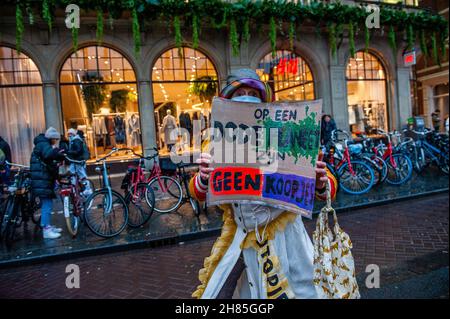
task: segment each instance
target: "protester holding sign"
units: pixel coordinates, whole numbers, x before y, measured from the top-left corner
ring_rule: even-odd
[[[214,244],[210,257],[205,259],[204,267],[199,274],[201,284],[193,294],[194,297],[207,299],[216,298],[230,298],[234,297],[259,299],[292,298],[318,298],[316,290],[313,284],[313,246],[303,224],[301,215],[252,200],[252,196],[248,195],[249,201],[220,205],[223,212],[223,226],[221,235]],[[259,103],[273,101],[271,89],[262,82],[253,70],[244,69],[236,71],[228,77],[226,86],[220,97],[239,102]],[[211,175],[215,171],[211,165],[211,155],[203,152],[197,161],[200,165],[200,172],[190,181],[190,192],[200,201],[205,201]],[[335,196],[337,183],[333,176],[326,171],[326,166],[319,155],[315,163],[315,191],[318,198],[325,199],[326,186],[328,182],[333,196]],[[233,186],[236,191],[236,184],[251,183],[248,176],[246,181],[240,182],[236,177]],[[213,181],[209,187],[219,185]]]

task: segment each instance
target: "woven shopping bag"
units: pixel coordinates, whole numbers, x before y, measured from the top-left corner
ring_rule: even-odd
[[[326,299],[360,299],[359,289],[355,275],[354,260],[351,253],[352,245],[351,241],[347,233],[342,230],[338,223],[336,212],[331,205],[331,198],[329,186],[327,184],[327,204],[321,211],[317,220],[316,229],[313,234],[314,250],[314,282],[319,298]],[[334,223],[333,231],[329,226],[328,215],[333,213]]]

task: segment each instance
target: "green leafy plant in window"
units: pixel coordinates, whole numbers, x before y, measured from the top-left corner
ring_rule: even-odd
[[[138,18],[138,14],[136,8],[133,8],[132,11],[132,28],[134,44],[134,52],[137,57],[139,53],[141,46],[141,39],[139,22]]]
[[[336,56],[337,47],[336,38],[336,27],[334,23],[330,23],[328,26],[328,40],[331,53],[331,56],[334,57]]]
[[[83,81],[82,90],[82,96],[86,106],[87,113],[89,118],[95,113],[99,113],[101,107],[106,98],[107,92],[106,85],[102,84],[103,78],[97,74],[90,74],[88,73],[81,77]]]
[[[126,111],[129,92],[127,89],[121,89],[119,90],[115,90],[111,92],[111,96],[109,101],[110,109],[114,112],[124,112]]]
[[[210,101],[210,103],[212,99],[217,93],[218,86],[217,83],[217,78],[210,76],[203,76],[198,78],[194,81],[191,81],[190,85],[188,89],[188,93],[195,95],[199,98],[201,102]]]

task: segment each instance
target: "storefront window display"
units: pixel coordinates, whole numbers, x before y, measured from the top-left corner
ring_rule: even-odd
[[[349,123],[352,133],[356,134],[361,133],[370,134],[376,134],[376,129],[388,130],[388,117],[386,97],[386,74],[384,69],[378,58],[371,54],[360,51],[355,54],[355,57],[350,59],[348,63],[346,73],[348,101]]]
[[[193,147],[192,132],[203,130],[208,127],[210,120],[211,99],[218,94],[218,83],[216,70],[210,59],[199,51],[184,46],[180,52],[177,48],[169,49],[160,56],[154,65],[152,71],[153,93],[155,113],[155,121],[157,129],[157,141],[161,154],[167,154],[173,143],[177,142],[182,147],[176,151],[192,151]],[[190,134],[181,134],[176,141],[170,138],[170,133],[175,126],[186,129]]]
[[[306,61],[292,52],[284,50],[278,50],[274,59],[271,53],[267,54],[260,62],[256,71],[260,76],[263,81],[268,82],[274,91],[276,100],[312,100],[315,98],[314,89],[314,82],[313,75]]]
[[[35,136],[45,131],[45,122],[43,102],[43,90],[40,72],[32,59],[31,59],[23,53],[19,53],[14,49],[7,47],[0,47],[0,135],[10,144],[13,162],[21,164],[29,165],[30,156],[33,148],[33,140]]]
[[[142,149],[140,123],[138,108],[138,98],[135,73],[127,59],[120,53],[107,47],[97,46],[90,46],[81,49],[67,59],[62,68],[60,76],[60,89],[65,130],[74,128],[84,132],[92,158],[98,158],[107,153],[114,147],[120,148],[124,147],[133,148],[135,152],[140,153]],[[125,159],[131,156],[128,152],[118,153],[114,159]]]

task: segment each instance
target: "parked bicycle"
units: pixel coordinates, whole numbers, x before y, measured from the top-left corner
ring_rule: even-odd
[[[63,205],[63,211],[68,231],[74,238],[78,233],[79,227],[82,221],[82,215],[86,198],[83,191],[85,187],[77,174],[73,174],[68,171],[63,175],[60,171],[58,182],[59,193],[62,199]],[[85,165],[85,161],[78,161],[66,157],[67,162],[78,165]]]
[[[106,238],[115,236],[121,233],[126,227],[128,220],[128,206],[124,197],[119,193],[112,189],[108,172],[108,167],[105,160],[120,150],[114,147],[108,154],[94,162],[102,164],[95,169],[101,176],[101,188],[94,191],[93,194],[88,197],[84,205],[84,219],[89,229],[97,235]]]
[[[145,175],[145,160],[152,160],[159,155],[148,156],[146,157],[136,153],[131,149],[121,149],[132,153],[139,158],[138,165],[129,167],[127,173],[122,182],[121,188],[124,189],[125,199],[128,205],[129,211],[128,226],[136,228],[142,226],[150,219],[153,213],[155,205],[155,197],[153,189],[148,184],[149,180]]]
[[[14,177],[14,183],[7,188],[7,196],[4,213],[0,221],[0,239],[4,240],[7,246],[10,247],[14,240],[16,229],[22,225],[26,225],[30,219],[34,224],[39,225],[40,221],[39,215],[34,214],[40,207],[38,199],[33,197],[31,193],[31,183],[29,170],[28,166],[6,162],[9,167],[17,168],[17,171]]]
[[[186,173],[186,168],[194,165],[181,162],[177,164],[177,175],[179,179],[181,185],[184,186],[184,192],[182,192],[181,197],[181,203],[187,203],[189,202],[193,210],[195,216],[197,217],[201,214],[201,210],[200,203],[190,195],[189,184],[190,180],[193,176],[187,172]]]
[[[388,133],[383,130],[378,129],[378,133],[386,137],[387,141],[387,145],[381,142],[376,146],[374,148],[374,153],[381,157],[386,163],[388,168],[388,171],[386,179],[387,183],[394,185],[399,185],[404,183],[410,179],[412,175],[412,163],[410,158],[403,152],[402,152],[400,147],[394,148],[392,142],[392,137],[401,135],[397,132],[392,132]]]
[[[183,197],[183,191],[177,176],[173,177],[164,175],[159,162],[158,150],[155,148],[153,149],[156,153],[155,156],[152,156],[153,164],[148,181],[148,184],[153,191],[155,200],[154,210],[159,213],[169,213],[175,211],[181,204]],[[146,202],[151,203],[151,197]]]
[[[363,194],[368,192],[372,187],[375,180],[374,173],[371,167],[366,163],[364,161],[352,159],[348,146],[349,136],[347,132],[340,130],[334,130],[332,133],[332,141],[325,157],[324,158],[330,171],[335,175],[339,183],[339,186],[346,192],[352,194]],[[343,135],[343,138],[338,137],[338,135]],[[343,142],[343,147],[339,142]]]
[[[408,149],[413,163],[414,169],[419,173],[423,172],[425,168],[432,164],[436,165],[440,170],[446,174],[449,174],[449,149],[448,136],[443,136],[435,132],[428,129],[423,130],[425,131],[420,131],[410,130],[419,137],[413,141]],[[431,141],[426,141],[428,136]]]

